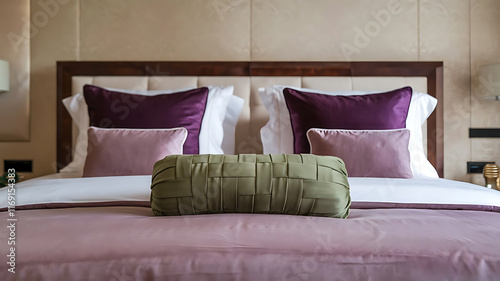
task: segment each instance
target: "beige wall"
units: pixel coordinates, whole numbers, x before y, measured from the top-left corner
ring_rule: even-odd
[[[30,58],[29,53],[30,47],[28,30],[27,28],[29,20],[29,0],[10,1],[2,0],[0,6],[0,48],[0,59],[4,60],[9,62],[10,76],[10,91],[4,93],[0,93],[0,145],[4,142],[15,142],[19,144],[30,140],[29,106],[29,76]]]
[[[12,151],[21,158],[33,159],[35,170],[31,177],[53,172],[55,160],[55,61],[60,60],[323,60],[343,61],[350,60],[382,60],[399,61],[437,60],[445,62],[445,178],[481,182],[481,177],[466,175],[466,161],[500,161],[500,140],[469,140],[468,127],[500,127],[500,103],[488,103],[475,99],[473,90],[475,81],[470,78],[480,64],[500,62],[500,1],[493,0],[307,0],[56,0],[32,0],[31,15],[47,13],[49,21],[31,38],[31,141],[22,145],[15,143],[0,143],[1,158],[13,157]],[[44,9],[40,3],[53,3]]]

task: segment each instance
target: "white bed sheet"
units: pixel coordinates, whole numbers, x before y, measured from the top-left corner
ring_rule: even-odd
[[[16,206],[49,203],[82,203],[120,201],[149,201],[150,193],[151,176],[92,177],[88,178],[79,178],[76,174],[58,173],[24,181],[15,185],[15,196]],[[468,183],[444,179],[428,178],[406,179],[370,178],[349,178],[351,197],[352,202],[420,203],[435,204],[453,204],[474,205],[495,206],[500,207],[500,192],[480,186]],[[7,208],[8,188],[1,188],[0,193],[0,208]]]

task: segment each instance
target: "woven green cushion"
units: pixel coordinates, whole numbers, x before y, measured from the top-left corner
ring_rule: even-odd
[[[300,215],[323,216],[341,218],[347,218],[350,204],[349,186],[344,162],[339,158],[331,156],[318,156],[309,154],[279,155],[266,155],[242,154],[240,155],[171,155],[157,162],[154,166],[151,189],[151,205],[155,215],[186,215],[216,213],[262,213]]]

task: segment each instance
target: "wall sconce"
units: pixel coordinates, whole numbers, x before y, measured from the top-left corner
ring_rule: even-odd
[[[0,93],[9,91],[10,87],[9,86],[9,64],[7,61],[1,60],[0,61]]]
[[[479,67],[479,73],[478,71],[480,85],[479,90],[479,94],[482,98],[490,100],[500,100],[500,63],[496,63],[498,64],[493,64],[483,65]]]

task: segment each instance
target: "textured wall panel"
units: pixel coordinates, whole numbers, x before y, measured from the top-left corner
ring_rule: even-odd
[[[483,100],[477,97],[477,91],[479,87],[490,87],[479,80],[477,76],[477,70],[480,65],[495,63],[500,63],[500,1],[494,0],[471,0],[471,64],[472,82],[471,105],[471,128],[500,128],[500,101],[495,102]],[[500,164],[500,139],[471,139],[471,161],[491,161]],[[472,180],[475,183],[485,185],[484,176],[474,174]]]
[[[29,142],[8,142],[0,143],[0,159],[20,159],[33,160],[33,173],[24,174],[27,178],[44,175],[55,172],[56,156],[56,60],[77,60],[77,24],[76,20],[78,1],[65,1],[68,3],[53,5],[48,7],[39,4],[46,1],[31,1],[30,5],[31,13],[31,20],[36,28],[32,30],[30,45],[30,91],[31,115],[30,138]],[[14,122],[18,120],[10,119]],[[4,165],[2,160],[0,165]]]
[[[445,141],[445,177],[457,180],[470,181],[470,177],[466,172],[466,163],[470,158],[470,141],[468,137],[468,129],[470,125],[470,72],[469,35],[470,13],[468,1],[441,0],[420,0],[420,47],[419,51],[421,60],[444,60],[444,102],[444,115],[445,129],[444,133]]]
[[[416,46],[418,37],[417,24],[417,6],[415,1],[396,1],[392,0],[376,1],[357,0],[347,1],[317,0],[313,1],[295,0],[253,0],[252,5],[252,60],[331,60],[338,61],[361,60],[417,60]]]
[[[191,0],[187,1],[169,0],[162,1],[152,0],[87,0],[81,1],[81,60],[249,60],[250,28],[250,17],[249,0],[228,1],[218,0]]]
[[[0,59],[10,62],[10,92],[0,93],[0,142],[9,141],[28,141],[30,137],[30,122],[29,81],[30,60],[29,56],[30,50],[30,41],[27,21],[29,16],[29,0],[21,0],[17,1],[2,1],[0,11],[0,19],[5,23],[0,25]],[[2,150],[5,144],[0,144],[0,155]]]

